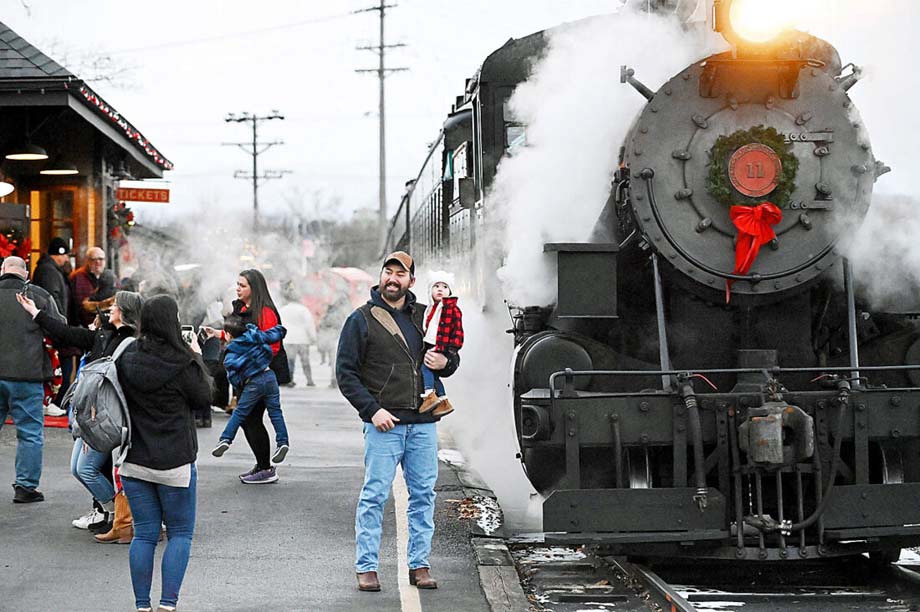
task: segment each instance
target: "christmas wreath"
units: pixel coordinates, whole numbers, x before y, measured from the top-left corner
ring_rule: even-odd
[[[709,193],[715,200],[726,206],[744,205],[753,206],[763,203],[765,198],[751,198],[740,193],[732,186],[728,172],[728,162],[732,155],[742,147],[754,143],[760,143],[772,149],[780,159],[782,166],[782,172],[776,187],[770,195],[769,201],[782,210],[787,205],[795,189],[795,181],[799,164],[798,160],[793,153],[791,143],[787,143],[785,137],[774,128],[761,125],[745,130],[739,130],[727,136],[719,136],[709,153],[708,174],[706,185]]]
[[[25,236],[22,230],[16,227],[10,226],[0,229],[0,260],[10,256],[16,256],[28,260],[31,250],[31,240]]]
[[[130,234],[131,229],[135,224],[133,211],[123,202],[116,202],[112,208],[108,211],[108,222],[110,238],[124,240],[124,237]]]

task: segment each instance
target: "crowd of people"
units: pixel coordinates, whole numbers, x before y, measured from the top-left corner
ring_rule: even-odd
[[[309,356],[313,344],[335,369],[333,380],[364,422],[365,480],[356,511],[356,569],[360,591],[380,591],[377,569],[383,511],[398,463],[403,465],[409,492],[409,580],[420,588],[438,588],[429,571],[437,461],[436,421],[453,411],[440,380],[456,371],[464,335],[449,276],[440,272],[429,289],[430,307],[419,305],[410,290],[415,281],[415,265],[408,253],[396,252],[386,258],[368,303],[355,311],[344,297],[331,305],[317,329],[311,312],[289,286],[283,292],[286,304],[277,308],[263,273],[254,269],[239,272],[232,304],[213,303],[186,335],[176,297],[120,290],[100,248],[87,249],[85,264],[68,274],[70,255],[67,242],[56,237],[36,265],[30,283],[27,262],[12,256],[0,263],[0,336],[8,350],[0,354],[0,427],[9,415],[16,427],[14,503],[40,503],[44,416],[68,416],[74,439],[70,471],[92,497],[93,508],[72,525],[92,531],[97,542],[130,544],[129,566],[138,612],[148,612],[156,544],[166,537],[159,611],[175,610],[189,557],[196,517],[198,426],[209,425],[212,409],[233,412],[211,453],[218,458],[230,449],[240,428],[256,463],[239,477],[241,483],[254,485],[278,482],[277,468],[292,447],[280,400],[279,386],[291,386],[298,358],[308,386],[315,386]],[[81,374],[92,364],[112,362],[130,425],[120,447],[96,449],[78,421]],[[265,422],[266,411],[275,433],[274,449]]]

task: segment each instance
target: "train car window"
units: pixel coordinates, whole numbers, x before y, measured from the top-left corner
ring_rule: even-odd
[[[516,150],[521,147],[526,146],[526,125],[518,120],[509,103],[510,98],[506,98],[502,104],[504,135],[504,147],[507,154],[511,155]]]

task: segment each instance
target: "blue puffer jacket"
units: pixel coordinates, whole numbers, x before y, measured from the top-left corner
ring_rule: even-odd
[[[251,377],[267,369],[273,358],[272,350],[270,345],[278,342],[283,339],[286,334],[286,330],[283,326],[279,325],[262,332],[255,324],[247,324],[247,330],[243,335],[233,339],[227,346],[224,359],[224,366],[227,372],[228,378],[233,387],[239,389]]]

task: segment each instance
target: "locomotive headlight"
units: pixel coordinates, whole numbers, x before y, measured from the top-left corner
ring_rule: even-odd
[[[784,32],[792,28],[796,9],[796,0],[717,0],[715,4],[715,22],[716,30],[722,33],[729,42],[736,44],[762,45],[771,42]]]

